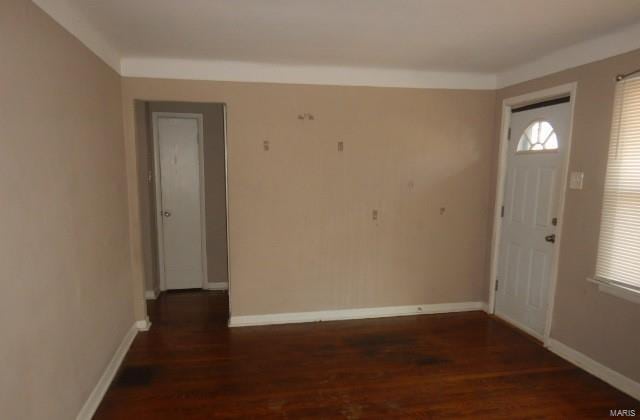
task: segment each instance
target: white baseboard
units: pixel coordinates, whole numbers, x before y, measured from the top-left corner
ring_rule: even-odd
[[[97,383],[78,414],[75,420],[91,420],[109,387],[115,376],[138,331],[136,322],[129,330],[124,337]]]
[[[208,282],[206,288],[208,290],[228,290],[228,282]]]
[[[348,309],[321,311],[256,315],[232,316],[229,322],[229,327],[234,327],[281,324],[358,319],[404,316],[428,314],[482,310],[486,311],[486,303],[482,302],[460,302],[458,303],[429,304],[406,306],[383,307],[369,308]]]
[[[637,382],[607,367],[574,349],[552,338],[549,338],[547,346],[552,352],[570,362],[634,398],[640,400],[640,383]]]
[[[145,299],[148,300],[154,300],[158,298],[159,293],[154,290],[149,290],[145,291]]]
[[[151,326],[151,323],[148,316],[147,315],[146,319],[136,321],[135,326],[136,327],[138,331],[144,332],[149,330]]]

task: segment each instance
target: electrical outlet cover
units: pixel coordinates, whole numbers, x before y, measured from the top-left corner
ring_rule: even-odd
[[[583,190],[584,172],[574,171],[570,173],[570,177],[569,188],[575,190]]]

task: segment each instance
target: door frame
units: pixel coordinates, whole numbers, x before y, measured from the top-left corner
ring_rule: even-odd
[[[563,96],[570,95],[570,107],[568,131],[566,150],[560,169],[561,192],[558,203],[558,216],[559,222],[556,229],[556,244],[552,258],[547,300],[548,304],[545,322],[545,329],[542,337],[535,333],[531,329],[512,320],[505,320],[529,334],[542,339],[544,345],[548,346],[551,329],[558,273],[558,265],[561,246],[564,221],[565,199],[566,194],[573,133],[574,114],[577,90],[577,82],[572,82],[554,87],[504,99],[501,106],[502,113],[500,138],[498,156],[498,166],[491,246],[490,271],[490,292],[488,309],[490,314],[495,314],[496,298],[496,284],[498,268],[502,222],[502,208],[504,199],[508,151],[508,139],[512,112],[513,108]]]
[[[158,119],[162,117],[196,119],[198,122],[198,150],[200,194],[201,260],[201,267],[203,274],[203,281],[202,288],[206,290],[208,283],[207,258],[206,247],[206,222],[205,199],[204,153],[203,114],[193,113],[165,112],[152,112],[153,139],[154,169],[155,201],[158,259],[159,288],[161,292],[167,290],[164,266],[164,247],[163,218],[161,214],[162,208],[162,192],[160,164],[160,156],[158,132]]]
[[[229,188],[228,167],[229,160],[228,145],[228,112],[226,103],[222,103],[223,113],[223,125],[224,147],[224,160],[225,194],[225,210],[226,238],[227,256],[226,260],[227,264],[227,291],[229,318],[228,322],[230,322],[232,306],[231,293],[231,272],[230,255],[231,251],[230,244],[230,222]]]

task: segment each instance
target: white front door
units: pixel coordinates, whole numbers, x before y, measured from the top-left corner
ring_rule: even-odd
[[[161,281],[164,285],[163,289],[203,288],[205,275],[203,265],[203,215],[201,214],[202,202],[200,145],[202,141],[202,116],[197,114],[153,113],[154,131],[154,139],[156,154],[156,176],[157,206],[159,214],[159,245]]]
[[[560,196],[563,192],[562,171],[567,151],[570,119],[570,104],[566,102],[553,105],[513,112],[511,118],[511,132],[508,151],[499,257],[495,313],[538,338],[542,338],[545,330],[548,303],[548,294],[553,259],[556,251],[555,238]]]

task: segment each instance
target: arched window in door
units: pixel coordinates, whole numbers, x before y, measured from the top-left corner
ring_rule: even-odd
[[[517,152],[528,152],[549,151],[558,150],[558,141],[556,133],[550,123],[544,120],[537,120],[530,124],[524,131],[519,140]]]

